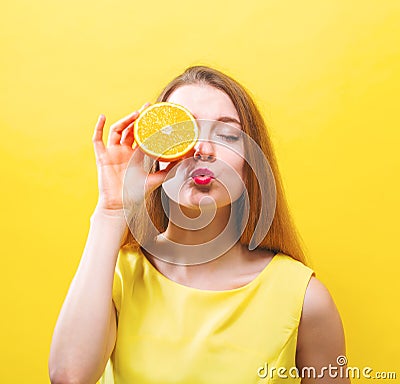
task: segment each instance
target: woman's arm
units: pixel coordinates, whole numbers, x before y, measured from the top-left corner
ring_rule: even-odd
[[[89,234],[80,264],[72,282],[55,327],[50,350],[49,365],[49,374],[52,383],[95,383],[100,376],[115,343],[116,331],[115,309],[112,300],[112,288],[115,266],[122,238],[126,232],[126,225],[123,208],[122,191],[124,175],[134,151],[132,147],[133,139],[133,125],[140,112],[136,111],[111,126],[107,147],[103,141],[103,131],[105,123],[105,115],[100,115],[92,137],[96,159],[99,187],[99,201],[91,219]]]
[[[96,125],[93,137],[93,141],[98,171],[99,191],[99,201],[92,216],[88,238],[79,267],[72,282],[58,319],[52,339],[49,362],[49,371],[52,384],[83,383],[87,384],[95,383],[102,373],[115,344],[116,334],[116,318],[115,309],[112,299],[112,290],[115,267],[121,243],[128,230],[124,213],[134,212],[136,204],[140,203],[145,194],[162,184],[174,164],[173,162],[164,170],[147,175],[143,168],[144,155],[137,146],[133,147],[134,139],[133,130],[134,122],[139,115],[139,111],[135,111],[111,126],[107,146],[103,142],[103,130],[105,123],[105,117],[101,115]],[[124,186],[129,193],[125,205],[122,198]],[[125,174],[129,167],[130,179],[126,181]]]
[[[333,300],[327,288],[316,278],[312,277],[307,287],[298,333],[296,364],[299,372],[304,372],[302,384],[320,383],[329,384],[349,384],[350,380],[346,376],[346,364],[340,365],[342,361],[341,357],[345,357],[345,343],[344,332],[340,316]]]
[[[52,383],[95,383],[101,375],[109,357],[114,347],[116,335],[116,321],[115,308],[112,301],[112,288],[114,271],[121,240],[126,229],[125,219],[123,213],[109,212],[97,209],[92,216],[88,238],[82,258],[65,300],[55,328],[51,347],[49,363],[50,378]]]

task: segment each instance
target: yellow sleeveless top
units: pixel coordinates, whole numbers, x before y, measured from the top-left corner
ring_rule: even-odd
[[[313,273],[312,269],[282,253],[277,253],[256,278],[242,287],[220,291],[203,290],[182,285],[169,279],[157,270],[138,248],[121,249],[118,257],[113,286],[113,298],[117,311],[118,330],[116,344],[100,383],[105,384],[205,384],[300,383],[300,379],[295,377],[295,360],[298,329],[306,287]],[[278,376],[277,370],[283,368]]]

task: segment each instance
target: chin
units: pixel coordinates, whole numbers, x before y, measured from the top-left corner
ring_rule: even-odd
[[[219,199],[214,197],[210,195],[204,195],[198,198],[187,200],[185,199],[180,202],[179,205],[184,208],[198,210],[201,204],[201,209],[212,209],[212,210],[226,207],[232,204],[232,201],[227,199]]]

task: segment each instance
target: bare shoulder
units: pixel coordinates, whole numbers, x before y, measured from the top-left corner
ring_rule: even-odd
[[[336,316],[338,311],[336,305],[332,296],[328,289],[320,280],[313,276],[312,276],[307,287],[304,299],[303,307],[303,311],[301,320],[301,324],[306,324],[310,322],[317,322],[325,318],[329,318],[332,316]]]
[[[345,342],[343,326],[340,315],[334,300],[327,287],[319,280],[313,276],[310,280],[305,294],[302,313],[298,330],[298,335],[296,357],[296,364],[298,368],[307,367],[314,367],[318,370],[331,364],[336,366],[339,356],[345,356]],[[349,383],[346,379],[333,381],[336,383]],[[325,378],[324,383],[330,383],[331,378]],[[308,383],[307,379],[301,382]]]

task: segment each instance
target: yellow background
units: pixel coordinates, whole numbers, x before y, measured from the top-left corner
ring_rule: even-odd
[[[192,1],[86,1],[14,0],[2,8],[0,81],[1,91],[1,273],[1,333],[0,366],[2,383],[46,383],[49,346],[57,316],[83,250],[89,225],[89,219],[97,200],[97,179],[91,140],[94,125],[100,112],[107,116],[107,125],[155,98],[161,87],[190,64],[208,64],[226,72],[250,89],[268,122],[293,215],[304,239],[313,268],[332,293],[343,319],[347,341],[347,356],[351,366],[370,366],[376,371],[400,371],[398,360],[400,340],[399,303],[399,169],[400,13],[400,1],[294,0],[273,0],[219,2],[214,0]]]

